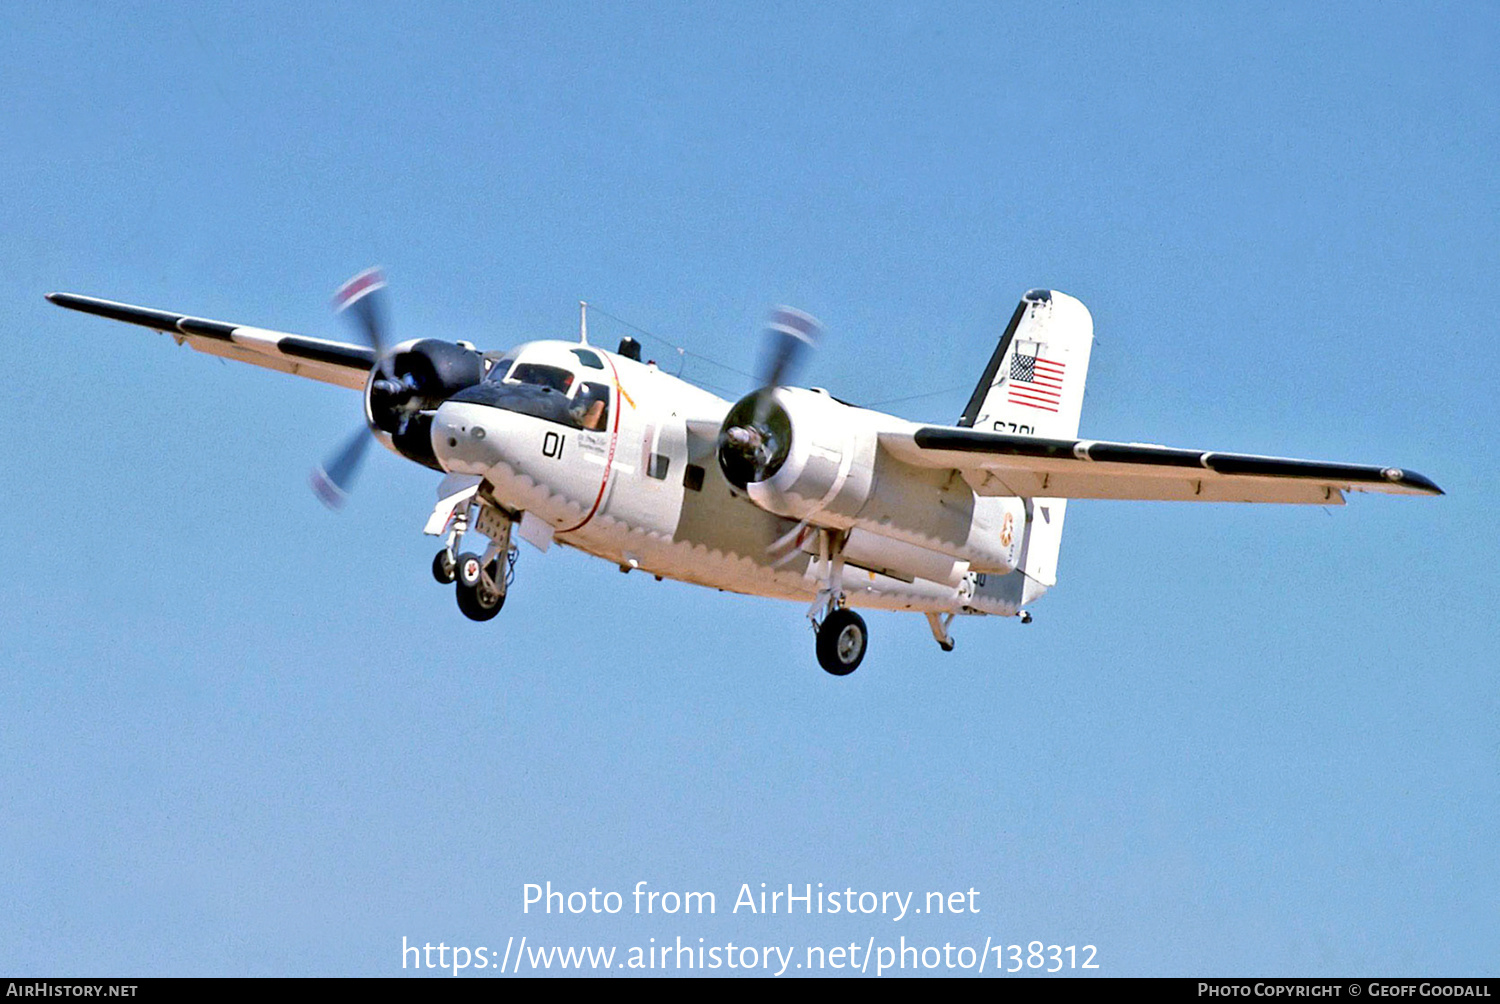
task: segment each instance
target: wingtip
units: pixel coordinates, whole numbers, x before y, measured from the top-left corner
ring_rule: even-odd
[[[1399,474],[1399,481],[1416,489],[1423,493],[1435,496],[1442,496],[1447,493],[1428,477],[1417,472],[1403,469]]]

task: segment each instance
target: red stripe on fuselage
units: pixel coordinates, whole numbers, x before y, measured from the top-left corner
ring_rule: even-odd
[[[610,365],[616,392],[613,424],[601,486],[591,509],[581,522],[569,528],[555,531],[558,533],[570,533],[580,529],[589,523],[596,514],[602,502],[608,483],[617,446],[620,417],[622,406],[621,398],[622,390],[618,378],[618,374],[612,360],[607,354],[599,353]]]

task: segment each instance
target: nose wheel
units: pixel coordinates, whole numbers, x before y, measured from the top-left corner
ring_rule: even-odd
[[[501,563],[501,556],[497,555],[486,564],[478,554],[466,553],[459,556],[456,563],[456,599],[460,611],[471,620],[484,622],[497,615],[503,606],[506,594],[504,589],[505,575]]]
[[[464,615],[473,621],[488,621],[497,615],[503,607],[517,556],[510,543],[513,515],[501,511],[482,500],[476,500],[477,485],[440,498],[425,530],[432,536],[446,535],[446,545],[433,558],[431,572],[437,583],[454,585],[457,605]],[[457,551],[460,541],[471,526],[482,536],[489,538],[489,545],[482,554]]]

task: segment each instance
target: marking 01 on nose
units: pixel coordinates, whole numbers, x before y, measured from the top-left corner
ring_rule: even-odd
[[[561,459],[566,437],[554,431],[547,431],[544,436],[542,450],[543,455],[549,458]]]

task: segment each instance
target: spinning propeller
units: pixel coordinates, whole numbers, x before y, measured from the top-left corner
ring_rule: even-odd
[[[821,327],[816,320],[804,312],[783,306],[773,310],[763,339],[762,364],[759,373],[761,387],[736,403],[724,420],[718,441],[718,460],[727,480],[741,489],[772,476],[785,460],[791,444],[791,424],[785,411],[775,400],[775,390],[787,380],[797,364],[815,346]]]
[[[340,449],[312,473],[311,484],[316,495],[331,509],[340,508],[347,498],[371,438],[379,438],[402,455],[440,471],[430,447],[431,413],[449,396],[483,379],[482,356],[471,347],[435,339],[423,339],[391,346],[385,329],[384,274],[374,267],[355,276],[338,289],[333,300],[336,312],[349,314],[377,358],[366,387],[365,424]]]
[[[367,344],[374,350],[376,357],[375,371],[385,374],[388,362],[384,349],[382,297],[379,293],[386,285],[383,273],[377,268],[371,268],[350,279],[335,293],[333,301],[336,312],[350,311]],[[372,435],[367,426],[361,426],[339,451],[312,472],[310,481],[314,492],[329,509],[340,509],[346,500]],[[388,383],[388,379],[376,379],[370,389],[373,394],[375,383]]]

